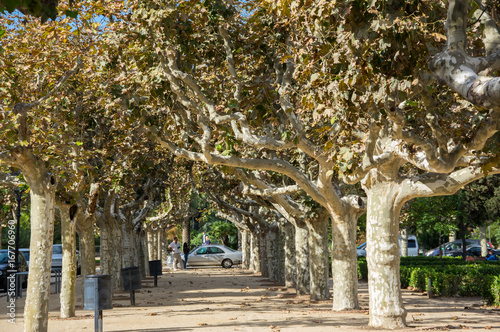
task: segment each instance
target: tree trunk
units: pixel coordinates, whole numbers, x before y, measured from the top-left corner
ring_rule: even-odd
[[[189,247],[190,243],[190,223],[191,219],[189,218],[185,218],[183,221],[183,243],[187,243]]]
[[[65,205],[63,206],[59,205],[61,220],[61,233],[63,254],[62,261],[62,273],[60,301],[60,314],[61,318],[69,318],[75,316],[75,306],[76,274],[77,270],[76,263],[76,224],[74,219],[71,219],[70,212],[70,205]]]
[[[356,233],[357,215],[353,213],[348,213],[340,218],[332,216],[332,268],[333,290],[333,309],[334,311],[359,309],[358,296],[357,254],[355,245],[356,237]]]
[[[487,242],[486,235],[486,226],[480,226],[479,229],[480,240],[481,248],[481,255],[482,257],[486,257],[488,254]]]
[[[149,259],[150,261],[148,250],[148,246],[146,233],[143,229],[139,234],[136,235],[138,252],[138,262],[142,277],[144,278],[150,274],[149,267]]]
[[[122,238],[123,240],[122,231],[122,227],[115,227],[112,229],[112,233],[113,239],[115,244],[118,244],[113,248],[112,271],[111,271],[113,282],[113,290],[121,290],[123,286],[123,282],[121,277],[122,261],[123,254],[122,247]]]
[[[94,231],[93,226],[94,222],[93,217],[89,220],[82,216],[78,218],[77,226],[77,230],[79,235],[80,247],[79,254],[80,252],[81,275],[93,275],[96,273],[95,260],[95,248]]]
[[[159,239],[149,226],[146,231],[147,242],[148,248],[148,252],[149,250],[151,260],[157,260],[157,252],[156,241]]]
[[[245,231],[242,231],[242,268],[247,269],[251,268],[250,267],[250,251],[251,247],[249,242],[250,242],[251,233],[247,230],[243,230]]]
[[[108,225],[101,225],[100,229],[101,233],[100,244],[100,274],[113,274],[113,262],[114,252],[113,254],[114,243],[112,231]]]
[[[268,230],[264,231],[260,231],[258,237],[259,235],[259,244],[260,266],[260,270],[262,277],[268,278],[269,277],[268,264],[268,260],[266,244],[266,239],[268,236]]]
[[[256,230],[255,231],[250,233],[251,237],[250,242],[251,249],[250,247],[250,269],[256,272],[261,272],[260,254],[259,245],[260,239],[259,232],[260,231]]]
[[[162,262],[166,262],[166,261],[168,257],[167,247],[168,245],[166,239],[166,233],[164,230],[160,230],[158,233],[159,237],[159,248],[157,249],[161,250],[161,258]]]
[[[285,234],[285,286],[288,288],[296,288],[297,272],[296,260],[295,237],[295,227],[290,222],[286,222],[284,226]]]
[[[131,225],[125,225],[130,222],[128,222],[127,220],[122,226],[122,246],[123,250],[122,255],[123,268],[132,267],[137,267],[138,260],[136,258],[136,252],[137,250],[135,238],[136,236],[133,231]]]
[[[296,261],[296,276],[297,274],[296,290],[298,295],[304,295],[309,294],[310,286],[309,259],[309,242],[308,232],[307,228],[303,227],[295,227],[295,239]]]
[[[165,232],[163,230],[159,229],[154,233],[156,238],[155,242],[156,258],[158,260],[166,261],[166,246],[164,243]]]
[[[401,242],[400,240],[401,248],[401,257],[407,257],[408,255],[408,237],[407,230],[406,228],[402,228],[401,231]]]
[[[286,247],[285,240],[286,242],[284,224],[282,220],[279,224],[278,233],[278,239],[277,243],[278,249],[278,265],[277,274],[278,272],[277,280],[280,285],[285,285],[285,260],[286,252],[285,245]]]
[[[24,330],[31,332],[43,332],[47,331],[48,325],[48,314],[50,290],[50,281],[52,258],[52,248],[54,232],[55,188],[55,180],[52,176],[48,176],[44,179],[39,181],[28,181],[30,187],[31,209],[31,232],[30,247],[31,251],[30,262],[30,271],[28,279],[28,286],[24,312],[25,321]]]
[[[264,240],[266,244],[266,254],[267,260],[268,278],[272,281],[278,281],[279,257],[278,241],[279,237],[279,230],[277,226],[270,226],[267,235]]]
[[[330,298],[330,294],[328,285],[329,277],[329,263],[328,259],[329,255],[328,240],[328,216],[321,213],[317,219],[308,221],[307,225],[309,236],[309,253],[310,257],[309,261],[310,281],[310,297],[312,301],[327,300]]]
[[[406,311],[403,306],[400,284],[400,260],[398,235],[400,206],[394,204],[399,193],[399,185],[394,182],[381,182],[374,185],[366,191],[368,197],[367,214],[367,258],[369,273],[369,290],[370,326],[378,328],[394,329],[406,326]]]

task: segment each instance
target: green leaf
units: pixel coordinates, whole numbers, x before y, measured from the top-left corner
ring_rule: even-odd
[[[77,18],[78,14],[78,11],[76,11],[66,10],[65,13],[68,17],[75,18]]]
[[[0,38],[3,37],[3,36],[6,32],[7,31],[0,28]]]
[[[77,146],[79,146],[83,145],[83,143],[79,141],[77,141],[75,142]]]

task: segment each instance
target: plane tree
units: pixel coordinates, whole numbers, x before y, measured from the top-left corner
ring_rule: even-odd
[[[266,2],[267,7],[281,19],[280,27],[292,26],[296,77],[301,88],[295,96],[303,98],[303,116],[331,121],[333,125],[326,128],[323,135],[329,142],[325,145],[335,147],[327,152],[333,160],[339,176],[347,184],[361,183],[367,197],[367,229],[370,307],[370,325],[374,327],[393,328],[405,326],[405,312],[400,292],[398,231],[400,209],[405,202],[417,197],[451,195],[467,184],[490,173],[498,172],[498,150],[496,144],[499,118],[498,99],[494,97],[497,79],[495,75],[498,30],[489,13],[497,11],[495,6],[483,7],[478,1],[471,4],[474,11],[469,11],[469,1],[421,1],[417,2],[373,1],[315,2],[312,7],[299,1]]]
[[[265,48],[272,40],[273,24],[262,24],[262,17],[249,18],[242,14],[250,9],[247,2],[228,4],[218,1],[211,3],[181,3],[167,2],[131,3],[132,15],[116,21],[113,27],[115,34],[109,34],[109,44],[115,43],[115,48],[110,47],[109,55],[129,77],[129,85],[123,87],[121,99],[116,101],[117,109],[124,101],[131,112],[143,115],[145,126],[160,144],[179,157],[210,164],[263,170],[281,173],[292,179],[293,185],[281,190],[297,191],[299,187],[327,213],[312,215],[305,225],[318,241],[326,237],[328,217],[334,221],[336,238],[333,262],[337,266],[334,270],[336,283],[345,294],[334,297],[335,309],[357,308],[357,287],[341,287],[346,279],[350,286],[356,273],[354,239],[357,212],[364,201],[348,198],[332,183],[333,165],[324,154],[322,142],[309,140],[319,128],[298,114],[299,102],[288,98],[292,90],[294,67],[290,56],[294,50]],[[294,162],[289,161],[289,156],[300,152],[306,154],[314,165],[306,175]],[[311,254],[325,258],[322,247],[315,247]],[[318,290],[317,298],[325,298],[328,291],[323,287]]]

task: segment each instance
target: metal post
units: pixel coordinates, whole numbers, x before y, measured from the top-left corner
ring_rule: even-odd
[[[101,332],[103,331],[102,310],[99,310],[99,289],[98,284],[99,286],[99,280],[98,278],[94,278],[94,318],[95,332]]]
[[[432,285],[431,278],[428,278],[428,298],[432,298],[433,296],[432,289]]]
[[[154,278],[154,287],[157,287],[157,276],[155,273]]]

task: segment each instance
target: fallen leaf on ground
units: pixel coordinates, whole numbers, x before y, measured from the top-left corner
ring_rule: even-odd
[[[196,325],[202,326],[209,325],[206,323],[199,323]]]

